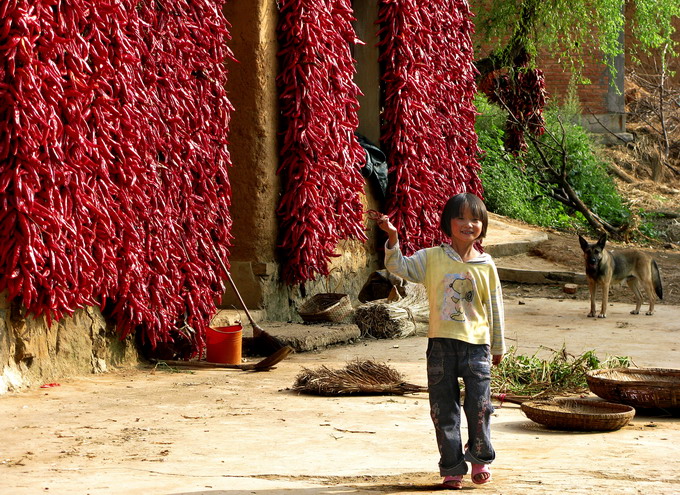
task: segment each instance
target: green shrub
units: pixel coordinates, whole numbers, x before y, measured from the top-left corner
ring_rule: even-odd
[[[572,122],[558,122],[559,109],[551,109],[546,112],[546,123],[550,132],[560,140],[563,127],[565,135],[564,145],[568,155],[567,168],[567,174],[569,182],[580,198],[593,212],[615,227],[630,223],[631,213],[618,192],[613,179],[607,174],[605,162],[598,154],[590,134],[581,126]],[[562,155],[547,148],[547,154],[551,162],[558,166],[562,159]],[[533,147],[529,153],[530,160],[538,164],[538,157]],[[548,136],[543,136],[543,141],[549,140]]]
[[[503,146],[506,115],[500,108],[487,102],[483,96],[478,96],[475,102],[479,114],[476,125],[480,148],[484,151],[480,159],[482,169],[480,174],[485,193],[485,201],[491,211],[536,225],[566,230],[588,227],[582,214],[572,211],[551,197],[546,187],[551,187],[549,176],[542,166],[540,157],[532,144],[524,156],[518,158],[507,152]],[[612,179],[608,176],[604,162],[598,155],[590,136],[580,125],[560,120],[560,109],[549,109],[545,112],[547,133],[541,139],[548,145],[541,148],[554,168],[559,169],[562,162],[562,156],[549,138],[549,133],[561,140],[564,131],[564,144],[567,154],[567,176],[572,187],[589,209],[613,226],[629,223],[631,214],[618,193]]]
[[[480,114],[477,119],[476,127],[479,139],[479,146],[483,151],[480,161],[482,168],[480,176],[484,187],[485,201],[488,209],[498,214],[521,220],[528,223],[546,227],[569,228],[575,223],[561,203],[547,196],[539,184],[527,170],[523,162],[507,152],[503,143],[505,120],[505,114],[497,107],[488,103],[482,98],[475,103]]]
[[[654,221],[661,216],[657,213],[644,211],[639,209],[638,214],[640,218],[640,223],[638,227],[639,232],[641,233],[643,237],[654,239],[659,239],[661,235]]]

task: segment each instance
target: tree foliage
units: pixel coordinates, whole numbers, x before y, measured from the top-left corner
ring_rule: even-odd
[[[673,38],[674,31],[673,22],[674,18],[680,17],[680,3],[676,0],[636,0],[634,16],[633,33],[640,42],[640,47],[642,51],[648,52],[653,49],[662,49],[665,47],[672,49],[668,56],[673,56],[677,55],[675,49],[677,45]]]
[[[546,130],[540,137],[525,128],[529,146],[522,154],[513,153],[505,145],[508,128],[502,124],[507,115],[504,110],[480,94],[475,101],[480,114],[476,124],[480,146],[484,151],[481,157],[482,177],[487,205],[492,211],[538,225],[569,229],[588,226],[598,232],[606,232],[616,238],[627,238],[634,227],[631,212],[618,193],[612,179],[606,174],[606,167],[598,153],[587,131],[573,121],[572,108],[551,106],[546,110]],[[525,123],[517,122],[519,126],[526,127]]]
[[[483,41],[493,48],[489,56],[477,62],[482,75],[494,70],[525,65],[527,60],[533,60],[539,51],[543,50],[562,61],[564,66],[580,78],[584,56],[595,47],[600,49],[609,68],[614,72],[613,59],[624,51],[622,33],[626,22],[630,21],[630,31],[637,42],[632,52],[647,52],[667,46],[674,54],[678,44],[673,40],[673,19],[680,17],[680,1],[672,0],[473,0],[473,9],[477,15],[476,22],[477,30]],[[627,7],[631,9],[629,17],[625,15]]]

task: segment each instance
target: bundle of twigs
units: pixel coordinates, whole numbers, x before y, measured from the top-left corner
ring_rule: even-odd
[[[297,377],[292,390],[325,396],[342,395],[402,395],[427,391],[426,387],[405,382],[401,374],[394,369],[383,363],[378,363],[371,360],[361,360],[357,359],[348,363],[345,368],[338,370],[333,370],[325,366],[312,370],[305,367]]]
[[[413,335],[425,335],[427,332],[429,316],[429,308],[427,300],[422,292],[414,292],[401,299],[392,301],[385,299],[368,302],[358,307],[355,311],[355,322],[361,331],[363,337],[369,336],[376,338],[401,338]]]

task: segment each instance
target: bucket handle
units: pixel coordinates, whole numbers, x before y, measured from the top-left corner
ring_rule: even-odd
[[[217,332],[217,333],[226,334],[235,333],[238,331],[242,331],[243,327],[240,323],[236,325],[231,325],[224,327],[220,327],[214,328],[216,327],[211,327],[211,330]],[[220,328],[238,328],[238,330],[228,331],[220,330]]]
[[[238,320],[235,321],[235,324],[243,325],[242,324],[243,319],[241,315],[241,311],[236,306],[232,305],[232,309],[236,311],[238,314]]]

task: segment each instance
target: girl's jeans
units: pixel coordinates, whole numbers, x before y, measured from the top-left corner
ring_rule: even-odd
[[[476,345],[453,339],[443,338],[431,338],[428,343],[427,356],[427,369],[430,406],[440,455],[439,467],[441,476],[453,476],[467,473],[466,461],[476,464],[489,464],[494,460],[495,454],[490,439],[490,416],[494,409],[490,400],[490,353],[488,345]],[[465,387],[464,409],[468,425],[468,436],[467,447],[464,453],[461,438],[461,415],[459,377],[463,379]]]

